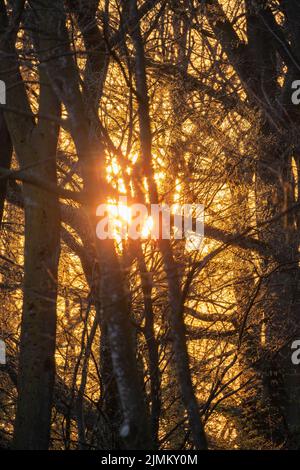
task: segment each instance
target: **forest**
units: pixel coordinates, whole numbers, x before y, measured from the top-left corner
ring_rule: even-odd
[[[0,407],[0,449],[31,450],[300,450],[300,19],[300,0],[0,0]],[[176,237],[171,216],[171,237],[164,237],[160,227],[152,237],[153,217],[145,218],[140,237],[121,236],[120,228],[130,217],[130,207],[117,206],[120,199],[147,207],[163,204],[179,211],[186,205],[204,207],[204,237]],[[109,237],[98,237],[99,207],[104,204],[114,227]],[[192,211],[193,224],[198,216]]]

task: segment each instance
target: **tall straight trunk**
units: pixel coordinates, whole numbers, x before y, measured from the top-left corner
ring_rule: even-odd
[[[12,154],[12,145],[10,136],[7,127],[4,117],[3,110],[0,110],[0,167],[2,168],[9,169],[11,164]],[[0,229],[2,223],[4,207],[5,200],[7,187],[7,181],[3,178],[0,182]]]
[[[56,307],[57,287],[57,274],[60,242],[59,231],[59,205],[55,196],[50,196],[47,192],[24,185],[25,214],[25,243],[24,288],[19,364],[17,410],[14,433],[14,448],[36,450],[48,448],[49,444],[52,398],[55,374]],[[55,163],[51,165],[41,162],[44,168],[38,175],[55,182]]]
[[[154,314],[152,297],[153,283],[151,274],[148,270],[140,240],[134,243],[134,248],[136,251],[137,260],[141,282],[141,286],[143,294],[144,310],[145,323],[144,330],[145,339],[147,344],[149,361],[150,389],[151,411],[151,429],[154,443],[158,444],[159,421],[161,410],[161,395],[160,391],[161,379],[161,374],[159,366],[159,358],[158,343],[155,336],[154,319]]]
[[[25,234],[23,300],[18,381],[18,396],[14,435],[14,448],[19,449],[27,449],[32,450],[47,449],[49,445],[52,399],[55,371],[56,304],[57,290],[57,277],[60,243],[60,210],[57,196],[39,188],[24,184]],[[4,109],[5,119],[19,163],[28,173],[48,182],[56,184],[56,150],[58,134],[58,125],[50,120],[41,119],[35,124],[21,75],[15,49],[13,32],[16,28],[10,28],[4,4],[2,4],[0,17],[3,34],[1,38],[1,53],[3,57],[1,61],[1,76],[10,86],[7,91],[7,100],[8,110]],[[42,115],[48,113],[55,118],[59,116],[60,106],[49,85],[42,69],[39,71],[41,80],[39,102],[39,110]],[[22,110],[20,114],[11,112],[11,109]],[[17,11],[17,18],[21,18],[22,11]]]
[[[58,265],[60,248],[60,210],[57,196],[46,191],[24,184],[25,234],[24,271],[24,289],[19,363],[17,412],[14,433],[14,448],[19,449],[47,449],[49,445],[52,399],[55,375],[56,312],[57,286]],[[41,121],[31,134],[31,144],[26,151],[28,161],[30,157],[36,166],[34,172],[40,179],[56,184],[56,150],[58,131],[56,124]],[[54,115],[59,115],[60,105],[49,87],[45,86],[40,91],[40,110],[46,109]],[[16,146],[18,155],[20,146]],[[40,76],[46,79],[42,72]]]
[[[105,442],[109,443],[106,447],[112,450],[120,449],[122,445],[122,441],[120,438],[119,431],[122,424],[122,412],[120,408],[120,402],[116,380],[113,369],[109,340],[106,323],[99,319],[101,326],[100,353],[100,369],[102,384],[102,393],[101,402],[102,406],[101,409],[109,423],[109,435],[104,435]],[[99,433],[102,437],[103,432],[100,428]],[[99,443],[101,446],[101,441]]]

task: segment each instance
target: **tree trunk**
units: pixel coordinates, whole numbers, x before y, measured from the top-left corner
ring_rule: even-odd
[[[3,111],[0,109],[0,146],[1,150],[0,159],[0,168],[10,169],[11,162],[12,156],[12,145],[10,137],[4,117]],[[2,224],[4,205],[6,196],[7,184],[6,178],[5,179],[0,180],[0,229]]]

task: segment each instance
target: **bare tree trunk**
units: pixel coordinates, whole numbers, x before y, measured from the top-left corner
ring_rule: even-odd
[[[55,373],[56,306],[57,288],[57,276],[60,246],[60,210],[57,196],[50,194],[43,190],[24,185],[25,234],[24,292],[19,365],[18,400],[14,439],[14,446],[18,449],[47,449],[49,444],[52,397]],[[29,151],[31,157],[38,165],[34,173],[41,178],[56,183],[56,163],[57,127],[49,125],[44,121],[33,131],[32,140],[27,157],[29,161]],[[49,87],[41,91],[40,106],[52,111],[53,115],[58,114],[60,107]]]
[[[55,369],[56,304],[57,288],[57,277],[60,243],[60,214],[57,196],[41,189],[24,184],[25,230],[24,274],[24,287],[18,384],[18,398],[14,437],[14,448],[19,449],[47,449],[49,444],[52,396],[54,383]],[[58,134],[57,124],[40,119],[38,125],[34,123],[23,82],[20,75],[13,42],[6,30],[8,26],[5,10],[1,9],[1,18],[4,34],[2,42],[12,54],[5,60],[3,76],[11,85],[7,92],[7,107],[25,111],[23,116],[4,110],[9,132],[21,167],[27,167],[29,173],[56,184],[56,150]],[[40,89],[40,113],[50,112],[54,116],[59,116],[60,106],[47,83],[43,82]],[[19,17],[21,12],[17,12]]]
[[[161,400],[160,391],[161,377],[159,365],[159,359],[158,344],[155,336],[154,321],[154,315],[152,297],[152,292],[153,286],[150,272],[148,271],[142,248],[139,241],[137,241],[134,246],[136,250],[144,302],[144,310],[145,320],[144,333],[148,349],[149,361],[149,372],[151,384],[151,390],[150,394],[151,402],[151,426],[153,439],[157,446],[158,440],[159,422],[161,410]]]

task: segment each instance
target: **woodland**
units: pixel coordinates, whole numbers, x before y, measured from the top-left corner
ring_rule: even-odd
[[[300,340],[300,174],[300,105],[294,99],[300,74],[300,1],[291,0],[0,0],[0,77],[6,88],[5,103],[0,104],[0,339],[6,347],[6,362],[0,365],[0,449],[31,450],[183,450],[300,449],[300,364],[292,360],[293,344]],[[145,204],[203,204],[205,217],[204,238],[199,247],[185,239],[146,236],[140,239],[120,239],[117,228],[126,211],[114,214],[117,198],[127,195],[129,201]],[[117,227],[114,237],[100,240],[96,235],[97,206],[108,202]]]

